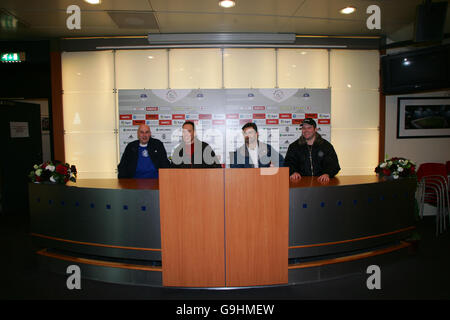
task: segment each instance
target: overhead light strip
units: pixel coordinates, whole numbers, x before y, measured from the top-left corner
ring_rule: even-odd
[[[202,44],[194,45],[187,45],[154,45],[132,46],[99,46],[95,48],[98,50],[103,50],[126,49],[156,49],[179,48],[307,48],[340,49],[344,49],[348,47],[347,45],[280,45],[272,44],[274,45],[266,44],[240,44],[218,45],[200,45]]]
[[[327,39],[331,38],[344,39],[381,39],[381,36],[337,36],[319,35],[296,35],[296,38],[322,38]]]
[[[295,33],[197,33],[165,34],[154,34],[148,33],[148,41],[150,44],[159,45],[188,44],[219,44],[232,43],[237,44],[241,43],[250,44],[294,44],[296,39]]]

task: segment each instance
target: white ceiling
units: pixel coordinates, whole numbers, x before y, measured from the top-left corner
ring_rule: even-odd
[[[2,39],[21,39],[102,36],[145,36],[149,33],[240,32],[283,32],[301,35],[366,36],[376,36],[385,35],[392,41],[412,40],[413,36],[416,6],[424,0],[236,0],[236,7],[229,9],[224,9],[218,6],[218,0],[102,0],[101,5],[90,5],[81,0],[0,0],[1,20],[9,14],[15,16],[20,22],[15,29],[10,25],[0,24],[0,35]],[[66,12],[68,5],[77,4],[81,9],[81,30],[69,30],[66,26],[66,19],[70,16]],[[381,30],[369,30],[366,26],[366,20],[371,15],[366,13],[367,6],[377,4],[381,10]],[[338,10],[349,5],[357,8],[356,12],[350,15],[341,15]],[[444,32],[450,33],[449,7]]]

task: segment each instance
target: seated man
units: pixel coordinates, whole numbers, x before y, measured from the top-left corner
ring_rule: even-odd
[[[163,144],[160,140],[151,138],[151,132],[149,126],[143,124],[138,127],[137,133],[138,135],[138,140],[130,142],[126,147],[118,167],[118,178],[158,178],[158,168],[167,168],[171,165],[167,158],[167,154]]]
[[[196,136],[195,131],[195,124],[190,121],[186,121],[182,127],[182,142],[174,149],[172,156],[172,168],[220,168],[222,167],[214,152],[210,146],[205,142],[200,141]]]
[[[273,167],[281,167],[283,164],[283,157],[273,149],[271,145],[258,141],[258,130],[255,123],[247,123],[242,127],[245,143],[243,145],[230,155],[230,168],[250,168]]]
[[[291,181],[298,181],[303,176],[318,176],[318,182],[327,182],[339,172],[340,168],[336,153],[332,145],[318,134],[316,122],[310,118],[306,118],[301,125],[302,131],[302,136],[298,139],[289,145],[284,164],[290,168],[289,173]]]

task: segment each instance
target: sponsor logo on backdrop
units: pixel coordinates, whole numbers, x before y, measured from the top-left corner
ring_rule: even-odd
[[[214,125],[224,125],[226,124],[226,120],[213,120],[212,123]]]
[[[266,120],[264,119],[253,119],[253,121],[252,122],[256,124],[258,126],[262,125],[266,125]]]
[[[198,120],[199,119],[199,115],[197,114],[186,114],[186,120],[192,120],[190,121],[194,120]]]
[[[266,115],[265,113],[254,113],[253,115],[253,119],[265,119]]]
[[[237,119],[227,119],[226,121],[226,125],[229,126],[239,126],[239,120]]]

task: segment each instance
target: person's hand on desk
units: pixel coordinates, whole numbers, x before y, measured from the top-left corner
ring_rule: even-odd
[[[295,172],[290,176],[290,181],[299,181],[301,179],[301,175],[299,173]]]
[[[328,183],[330,179],[329,175],[328,174],[324,174],[322,175],[317,178],[318,182],[323,183]]]

